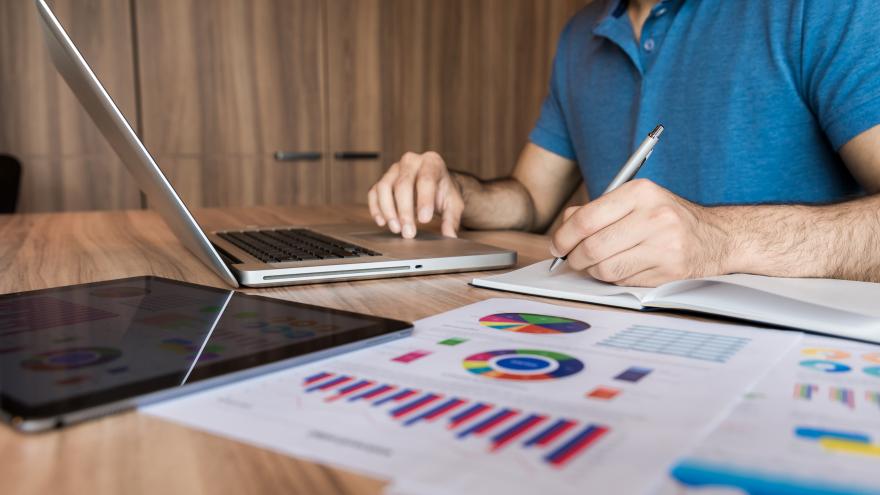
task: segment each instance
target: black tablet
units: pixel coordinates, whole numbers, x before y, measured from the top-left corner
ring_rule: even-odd
[[[155,277],[140,277],[35,291],[0,295],[0,409],[5,420],[21,431],[36,431],[48,429],[285,367],[364,347],[411,334],[412,325],[404,322],[202,286]]]

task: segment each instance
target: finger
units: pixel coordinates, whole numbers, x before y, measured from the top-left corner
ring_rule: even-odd
[[[563,214],[563,221],[567,221],[571,216],[572,215],[582,207],[580,206],[567,207]]]
[[[617,254],[585,270],[589,275],[598,280],[616,284],[642,272],[659,266],[662,253],[654,247],[642,243],[632,248]]]
[[[628,214],[635,208],[637,199],[632,188],[626,184],[612,192],[604,195],[578,209],[554,233],[551,244],[551,253],[555,256],[562,256],[567,254],[584,239],[622,218]]]
[[[418,221],[421,223],[426,223],[430,221],[434,214],[434,206],[438,190],[437,186],[438,178],[436,172],[429,170],[424,170],[419,176],[416,182],[417,210]]]
[[[379,207],[378,197],[378,193],[376,191],[376,187],[374,186],[369,190],[367,195],[369,210],[371,215],[378,226],[381,227],[385,226],[386,222],[384,217],[382,216],[381,211]]]
[[[443,211],[441,223],[441,232],[443,236],[457,238],[457,232],[460,227],[460,223],[462,208],[456,206],[448,208]]]
[[[388,225],[389,229],[395,234],[400,233],[401,229],[394,203],[394,198],[391,184],[397,177],[397,167],[393,166],[386,174],[376,185],[378,200],[380,211]]]
[[[571,267],[577,270],[582,270],[597,264],[619,253],[623,252],[636,246],[652,236],[655,232],[661,228],[656,222],[651,222],[645,214],[637,210],[630,213],[618,221],[604,228],[580,242],[567,256],[567,260]]]
[[[412,238],[416,236],[416,231],[414,217],[414,177],[408,173],[401,173],[395,183],[393,188],[396,208],[401,227],[401,233],[404,238]]]

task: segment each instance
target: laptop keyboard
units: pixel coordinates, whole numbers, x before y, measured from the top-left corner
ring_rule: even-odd
[[[356,245],[345,242],[305,229],[278,229],[270,230],[231,232],[224,232],[216,234],[221,238],[240,248],[261,261],[269,263],[278,262],[286,262],[380,256],[381,254]]]

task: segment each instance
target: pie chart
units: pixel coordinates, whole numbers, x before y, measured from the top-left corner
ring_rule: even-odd
[[[552,380],[576,374],[584,369],[584,363],[571,356],[562,353],[543,350],[527,349],[506,349],[484,352],[472,355],[466,358],[463,363],[465,369],[470,372],[488,378],[507,380]]]
[[[482,326],[505,331],[533,334],[549,334],[572,333],[584,331],[591,327],[588,323],[568,318],[528,313],[500,313],[482,317],[479,321]]]

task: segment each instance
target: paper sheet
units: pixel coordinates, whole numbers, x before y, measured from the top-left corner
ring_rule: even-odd
[[[880,347],[821,337],[806,337],[783,360],[706,440],[672,470],[669,482],[658,492],[669,494],[702,494],[720,490],[724,493],[777,494],[880,494]]]
[[[145,408],[146,413],[300,457],[352,469],[390,480],[393,493],[582,493],[589,487],[608,493],[643,493],[661,483],[670,464],[723,419],[742,394],[762,377],[783,354],[800,340],[801,334],[630,313],[601,312],[521,300],[491,299],[417,322],[413,337]]]

